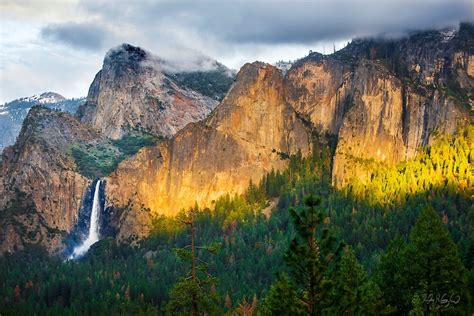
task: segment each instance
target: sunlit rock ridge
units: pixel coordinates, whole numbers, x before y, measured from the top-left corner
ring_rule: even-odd
[[[264,174],[272,169],[281,170],[287,167],[287,156],[298,152],[309,155],[315,134],[335,144],[332,160],[332,182],[338,188],[344,187],[353,176],[363,182],[370,176],[372,163],[391,165],[412,157],[438,133],[453,133],[461,126],[472,123],[472,108],[474,104],[474,26],[463,23],[458,30],[418,32],[401,39],[357,39],[340,51],[330,55],[312,53],[296,62],[284,73],[276,67],[260,62],[248,63],[242,67],[230,89],[209,90],[213,85],[195,85],[203,76],[179,76],[167,67],[165,62],[143,50],[126,44],[111,50],[105,58],[103,67],[92,83],[86,102],[74,117],[39,107],[28,116],[16,144],[4,151],[0,177],[0,208],[5,210],[1,225],[8,227],[0,237],[1,251],[13,251],[28,243],[44,244],[51,253],[61,248],[62,240],[76,224],[81,196],[93,179],[85,174],[76,157],[71,156],[71,142],[95,153],[110,151],[112,157],[119,154],[111,139],[120,139],[132,131],[149,133],[161,139],[155,145],[143,148],[123,161],[104,177],[106,202],[105,209],[116,216],[112,221],[118,239],[125,240],[131,236],[144,237],[149,231],[152,217],[158,214],[173,215],[197,203],[201,206],[209,206],[222,194],[240,194],[247,188],[250,180],[257,183]],[[232,82],[232,73],[217,67],[221,74]],[[71,131],[65,136],[60,135],[62,130]],[[224,96],[218,106],[219,95]]]
[[[294,63],[285,76],[275,67],[261,63],[246,64],[240,71],[232,88],[212,115],[202,122],[189,125],[170,140],[158,146],[142,150],[136,156],[124,161],[108,180],[107,199],[109,207],[126,209],[120,236],[147,234],[148,213],[140,211],[149,208],[152,214],[173,215],[197,202],[200,206],[208,206],[220,195],[226,193],[243,193],[250,180],[256,181],[272,168],[279,169],[285,168],[287,162],[278,157],[277,152],[294,153],[299,150],[305,153],[309,152],[312,133],[336,138],[337,144],[333,161],[333,185],[343,187],[352,176],[363,182],[370,173],[370,164],[377,163],[391,165],[414,156],[418,150],[430,142],[433,133],[453,133],[461,126],[472,123],[473,88],[474,84],[473,25],[466,24],[447,36],[445,30],[416,33],[409,37],[397,40],[356,40],[343,50],[331,55],[312,54]]]
[[[5,228],[0,232],[0,253],[16,251],[29,244],[40,244],[53,254],[62,250],[64,238],[69,235],[78,222],[79,212],[87,190],[93,180],[114,168],[116,162],[126,155],[113,141],[131,132],[140,135],[151,135],[157,139],[170,137],[187,124],[205,118],[217,104],[222,91],[226,91],[233,80],[233,73],[218,62],[207,59],[205,64],[190,70],[171,68],[169,64],[137,47],[125,44],[109,51],[104,60],[104,66],[92,83],[86,102],[77,102],[74,109],[60,107],[67,100],[56,94],[50,93],[26,99],[20,99],[1,108],[5,117],[19,106],[23,116],[18,124],[26,117],[15,144],[5,149],[0,160],[0,225]],[[204,82],[217,76],[222,81],[218,89],[206,86]],[[54,100],[57,110],[51,110],[46,107]],[[79,105],[78,113],[74,116],[62,111],[74,112]],[[188,87],[203,88],[203,93]],[[30,108],[37,103],[41,105]]]

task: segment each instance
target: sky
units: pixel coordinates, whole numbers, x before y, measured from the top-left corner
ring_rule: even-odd
[[[257,60],[272,63],[282,60],[288,61],[303,57],[311,50],[326,53],[344,47],[351,38],[377,36],[398,37],[415,30],[458,26],[460,21],[472,21],[474,17],[474,2],[470,0],[343,0],[286,1],[264,0],[165,0],[0,0],[0,104],[17,98],[49,91],[57,92],[67,97],[86,97],[89,86],[97,72],[101,67],[104,56],[109,49],[123,43],[139,46],[163,58],[186,65],[197,56],[206,55],[221,62],[230,68],[238,70],[244,63]]]

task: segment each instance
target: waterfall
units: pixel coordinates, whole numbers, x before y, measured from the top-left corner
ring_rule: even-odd
[[[99,223],[101,207],[100,202],[100,186],[102,181],[98,180],[96,184],[94,194],[92,208],[91,212],[89,230],[88,235],[86,240],[84,240],[82,244],[74,248],[73,252],[69,258],[70,259],[74,259],[80,257],[86,253],[93,244],[99,240],[99,230],[100,226]]]

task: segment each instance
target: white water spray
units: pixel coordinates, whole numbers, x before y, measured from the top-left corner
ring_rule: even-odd
[[[95,189],[92,208],[91,212],[89,232],[87,239],[80,245],[74,248],[73,252],[69,259],[74,259],[80,257],[86,253],[93,244],[99,240],[99,226],[100,204],[100,190],[101,180],[98,180],[96,184]]]

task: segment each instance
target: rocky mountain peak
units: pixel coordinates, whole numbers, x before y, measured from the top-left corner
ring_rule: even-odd
[[[29,102],[37,104],[57,103],[58,102],[65,101],[66,99],[65,97],[57,93],[53,92],[46,92],[39,95],[35,95],[18,99],[18,101],[23,102]]]
[[[139,47],[135,46],[125,43],[109,50],[106,55],[104,59],[104,63],[116,63],[129,64],[138,63],[142,61],[146,60],[149,55],[146,51]]]
[[[86,103],[78,112],[81,121],[89,124],[106,136],[117,140],[132,130],[138,129],[160,137],[168,138],[189,123],[204,119],[217,104],[216,100],[191,89],[185,84],[181,84],[173,77],[163,71],[164,60],[140,48],[127,44],[123,44],[108,51],[104,61],[103,68],[96,76],[90,88]]]
[[[0,252],[11,251],[22,248],[27,244],[41,243],[48,251],[53,252],[61,248],[63,235],[70,231],[76,222],[84,192],[88,185],[90,180],[78,173],[75,161],[71,154],[71,147],[79,143],[93,143],[100,137],[93,131],[82,124],[71,114],[49,109],[42,105],[32,106],[23,124],[22,129],[14,146],[7,147],[2,154],[0,194],[0,209],[7,210],[19,204],[24,206],[23,212],[5,212],[0,221],[1,226],[6,228],[6,234],[0,236]]]

